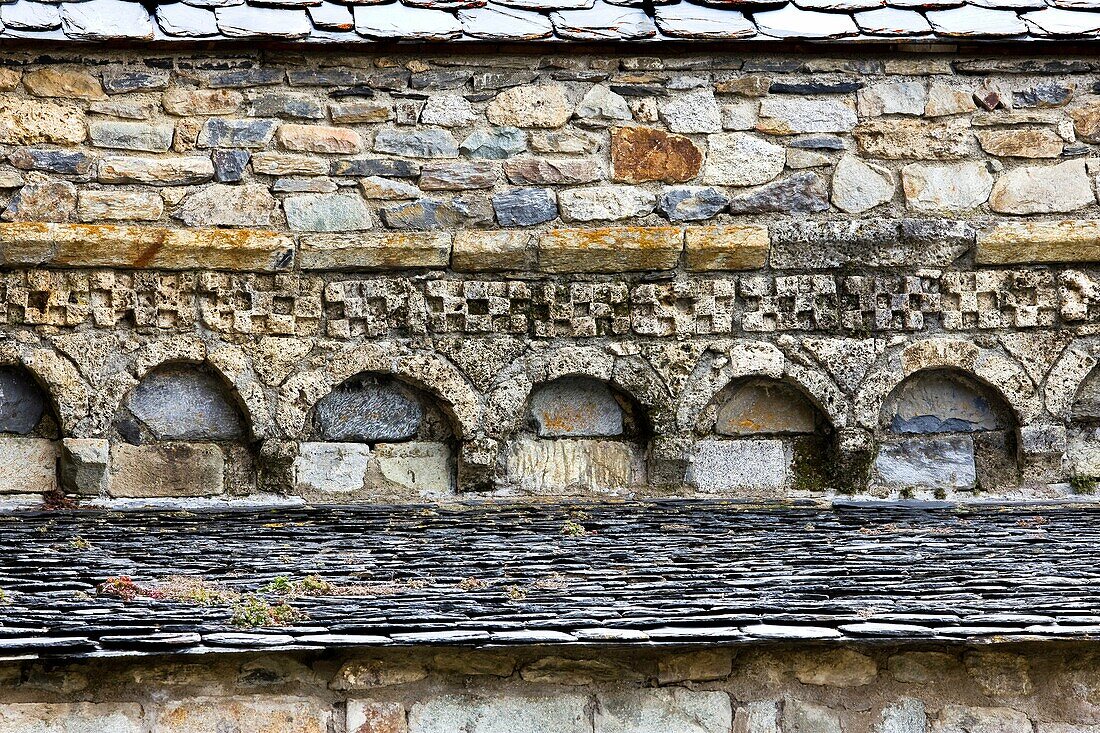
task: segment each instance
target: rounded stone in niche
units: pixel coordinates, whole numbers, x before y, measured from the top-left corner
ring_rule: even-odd
[[[537,434],[541,437],[607,437],[621,435],[624,431],[623,409],[607,384],[596,379],[565,377],[540,387],[531,398],[531,412],[537,427]]]
[[[325,440],[351,442],[390,442],[412,439],[418,435],[424,415],[423,405],[406,390],[395,384],[367,381],[336,388],[317,403],[316,410],[316,423],[320,439]]]
[[[725,400],[719,404],[716,414],[715,433],[722,435],[734,436],[768,434],[803,434],[815,432],[818,421],[817,409],[795,388],[785,384],[773,383],[748,382],[734,389]]]
[[[889,421],[891,431],[895,433],[915,433],[919,434],[957,432],[975,432],[1005,429],[1005,422],[995,409],[987,395],[966,380],[939,373],[929,373],[915,376],[903,384],[889,403]]]
[[[243,418],[218,377],[202,368],[188,365],[179,365],[160,368],[146,375],[131,393],[127,405],[131,413],[159,440],[229,440],[242,438],[245,432]]]
[[[46,410],[46,397],[42,390],[25,370],[16,367],[6,366],[0,368],[0,433],[12,433],[22,435],[30,434],[41,420]]]

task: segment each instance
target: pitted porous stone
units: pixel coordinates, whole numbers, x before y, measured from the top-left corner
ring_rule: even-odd
[[[255,695],[257,696],[194,698],[161,702],[152,710],[161,722],[159,726],[177,733],[197,733],[216,730],[235,731],[279,731],[283,733],[318,733],[330,729],[333,717],[332,708],[315,698],[307,697],[297,698],[278,695]]]
[[[127,408],[151,433],[156,440],[234,440],[244,436],[245,426],[239,409],[232,402],[225,387],[214,374],[188,365],[178,365],[160,368],[152,372],[139,382],[127,400]]]
[[[0,728],[11,733],[86,733],[93,730],[103,733],[141,733],[145,728],[142,705],[135,703],[28,703],[6,704],[0,708]]]
[[[64,145],[74,145],[83,142],[87,135],[84,115],[79,109],[68,103],[57,103],[19,98],[12,95],[6,95],[0,101],[0,143],[18,145],[48,143]]]
[[[703,492],[744,491],[770,495],[776,495],[786,487],[789,477],[788,467],[790,460],[784,441],[776,439],[723,439],[705,438],[697,441],[687,470],[687,481]]]
[[[804,684],[833,687],[857,687],[869,685],[877,676],[877,665],[873,659],[865,655],[849,649],[839,649],[812,653],[803,653],[796,657],[794,664],[794,672],[797,679]]]
[[[620,435],[623,431],[623,408],[605,382],[584,378],[566,378],[556,380],[537,389],[531,398],[531,415],[535,422],[539,437],[603,437]]]
[[[402,704],[391,702],[377,702],[369,700],[350,699],[347,704],[345,726],[347,733],[407,733],[406,710]]]
[[[994,212],[1015,214],[1060,213],[1075,211],[1087,206],[1096,205],[1096,197],[1083,160],[1077,160],[1048,166],[1027,166],[1010,170],[997,180],[990,196],[990,207]]]
[[[965,655],[964,662],[969,674],[984,692],[994,698],[1016,697],[1030,695],[1034,690],[1026,657],[1016,654],[997,652],[972,652]]]
[[[599,703],[594,720],[594,733],[663,733],[673,730],[683,733],[726,733],[732,726],[732,709],[729,694],[718,691],[696,691],[676,687],[599,693]]]
[[[28,435],[38,426],[47,409],[47,399],[42,389],[26,370],[4,365],[0,370],[0,433],[11,433],[19,435]]]
[[[574,107],[569,101],[565,86],[555,83],[512,87],[502,92],[490,102],[486,110],[489,121],[495,125],[523,128],[555,128],[563,126],[573,114]]]
[[[315,417],[318,434],[323,440],[338,441],[369,442],[409,440],[417,435],[424,415],[423,407],[406,388],[395,385],[368,381],[335,389],[317,403]]]
[[[371,463],[372,449],[368,445],[353,443],[301,442],[293,464],[295,487],[298,491],[326,494],[335,494],[359,492],[364,489]]]
[[[781,173],[785,164],[785,151],[782,147],[747,133],[728,133],[710,136],[709,149],[703,173],[704,182],[710,184],[736,186],[758,185],[771,181]]]
[[[881,718],[875,727],[875,733],[925,733],[928,728],[928,721],[924,703],[920,700],[912,698],[902,698],[896,703],[886,706],[882,711]]]
[[[836,165],[832,181],[832,204],[846,213],[860,214],[887,202],[892,199],[896,187],[893,174],[888,170],[878,166],[866,163],[851,155],[844,155]]]
[[[922,212],[947,214],[968,211],[977,208],[987,201],[995,183],[988,164],[972,162],[932,164],[913,163],[905,166],[901,172],[907,207]]]
[[[848,132],[856,126],[857,118],[855,107],[850,101],[843,99],[802,99],[790,97],[773,96],[765,98],[760,107],[760,117],[756,130],[769,134],[786,135],[810,133]]]
[[[660,117],[670,131],[676,133],[713,133],[722,131],[721,112],[713,93],[708,90],[697,90],[674,98],[660,106]]]
[[[202,497],[220,495],[225,491],[226,457],[220,446],[208,443],[177,442],[136,445],[119,442],[111,444],[110,463],[109,496],[116,498]]]
[[[910,487],[972,489],[976,481],[975,450],[971,435],[957,435],[948,437],[912,437],[899,441],[882,444],[875,462],[876,473],[883,484],[895,487]]]
[[[782,730],[786,733],[842,733],[843,730],[837,713],[824,706],[796,699],[789,698],[784,701],[782,717]]]

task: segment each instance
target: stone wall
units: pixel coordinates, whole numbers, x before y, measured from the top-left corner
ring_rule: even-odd
[[[521,650],[471,651],[451,649],[346,655],[222,655],[200,661],[184,658],[102,660],[58,666],[47,662],[11,664],[0,669],[0,720],[6,733],[101,731],[105,733],[240,733],[267,731],[286,733],[535,733],[546,730],[564,733],[866,733],[1090,733],[1100,724],[1100,665],[1095,644],[1036,647],[923,648],[796,647],[676,649],[638,653]]]
[[[581,49],[525,53],[514,49],[270,52],[220,45],[217,51],[6,51],[0,60],[0,363],[10,365],[0,407],[0,490],[19,498],[60,489],[88,498],[231,497],[276,493],[316,500],[422,500],[474,495],[708,494],[775,497],[857,492],[886,497],[1056,496],[1091,493],[1100,474],[1100,384],[1096,377],[1099,311],[1100,60],[1032,57],[997,51],[817,53]]]

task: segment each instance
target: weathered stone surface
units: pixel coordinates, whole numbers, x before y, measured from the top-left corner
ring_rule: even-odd
[[[556,200],[552,190],[544,188],[515,188],[493,195],[492,202],[498,223],[502,226],[531,226],[557,219],[558,212]]]
[[[283,202],[284,209],[289,227],[295,231],[323,232],[352,231],[369,229],[371,225],[370,211],[361,197],[336,194],[306,194],[308,195],[286,197]]]
[[[95,163],[95,159],[84,152],[23,147],[12,152],[8,159],[14,167],[24,170],[35,170],[83,177],[91,172]]]
[[[70,220],[75,212],[77,200],[76,186],[66,181],[43,178],[29,182],[16,192],[0,216],[0,220],[11,222],[30,221],[64,222]]]
[[[410,184],[377,176],[370,176],[359,180],[359,189],[362,196],[367,199],[374,200],[401,200],[414,199],[420,196],[420,189]]]
[[[933,730],[937,733],[1027,733],[1032,730],[1032,725],[1026,714],[1013,709],[998,707],[970,707],[949,703],[942,708],[933,725]]]
[[[729,205],[730,212],[735,214],[772,212],[795,213],[809,213],[829,210],[829,193],[827,184],[816,173],[806,172],[795,174],[781,180],[773,182],[731,198]]]
[[[460,145],[460,151],[470,157],[497,160],[503,160],[522,153],[526,151],[527,136],[524,131],[514,127],[495,127],[488,130],[477,130],[464,139]]]
[[[541,658],[524,666],[520,671],[520,676],[525,682],[575,686],[579,686],[627,680],[641,680],[640,676],[629,668],[614,661],[597,659],[578,659],[553,656]]]
[[[327,233],[305,235],[301,237],[300,266],[304,269],[367,269],[440,268],[449,265],[451,236],[444,233],[426,233],[333,234]]]
[[[732,662],[730,652],[720,649],[713,649],[662,656],[658,662],[658,681],[663,685],[681,682],[721,680],[729,676],[732,671]]]
[[[222,183],[239,182],[242,178],[246,167],[251,157],[249,152],[244,150],[218,149],[213,151],[211,156],[215,171],[215,180]]]
[[[674,98],[660,106],[659,111],[661,120],[672,133],[710,133],[719,132],[723,130],[721,111],[713,93],[708,90],[697,90]]]
[[[264,175],[322,175],[330,169],[326,161],[311,155],[291,153],[259,152],[251,156],[253,173]]]
[[[656,204],[656,196],[645,190],[629,186],[596,186],[564,190],[558,195],[563,220],[570,222],[605,221],[642,217],[654,211]]]
[[[995,411],[988,398],[969,384],[942,374],[925,373],[912,376],[890,399],[886,408],[892,432],[900,433],[973,432],[1006,428],[1005,423]]]
[[[783,441],[776,439],[743,439],[739,440],[704,438],[695,442],[687,471],[686,480],[703,492],[741,491],[765,495],[775,495],[787,485],[790,459]]]
[[[836,165],[832,181],[832,204],[846,213],[859,214],[867,211],[892,200],[896,187],[893,175],[890,171],[880,166],[869,164],[852,155],[844,155]]]
[[[368,700],[350,699],[347,704],[345,730],[349,733],[408,733],[405,707],[399,703],[389,702],[377,702]]]
[[[502,164],[505,174],[510,182],[519,185],[574,185],[594,182],[602,179],[602,171],[595,161],[587,160],[534,158],[516,158]]]
[[[920,120],[885,118],[862,123],[852,131],[862,152],[868,156],[889,159],[959,159],[967,157],[973,153],[974,147],[968,120],[960,119],[941,122]]]
[[[691,227],[685,231],[685,263],[687,268],[694,271],[758,269],[766,266],[770,245],[770,240],[767,227],[756,225],[727,225],[729,226]]]
[[[5,477],[0,493],[5,494],[42,494],[57,490],[56,466],[58,451],[58,447],[55,441],[43,438],[13,437],[0,436],[0,473]],[[4,706],[4,711],[0,711],[0,722],[5,722],[4,713],[12,706]]]
[[[1062,138],[1053,130],[1041,129],[1019,129],[1017,130],[980,130],[976,135],[983,150],[991,155],[1002,157],[1043,158],[1056,158],[1061,156],[1064,145]]]
[[[283,147],[289,150],[303,152],[343,154],[355,154],[362,151],[362,142],[358,133],[353,130],[316,125],[284,124],[279,127],[275,137]]]
[[[863,219],[854,221],[837,221],[825,222],[804,220],[778,223],[771,226],[772,246],[771,262],[773,267],[799,269],[818,269],[841,266],[848,263],[864,263],[871,257],[882,266],[925,266],[946,267],[970,250],[975,240],[975,229],[966,223],[941,219]]]
[[[100,438],[65,438],[62,442],[62,448],[60,466],[60,480],[64,490],[81,495],[98,497],[106,494],[108,486],[109,450],[109,440]]]
[[[128,396],[126,404],[130,413],[158,440],[231,440],[243,437],[246,429],[239,409],[234,405],[226,387],[213,373],[186,365],[159,368],[145,376]]]
[[[941,652],[905,652],[893,655],[888,659],[887,664],[889,671],[897,681],[904,683],[928,684],[941,679],[954,668],[958,666],[957,660],[951,655]]]
[[[627,442],[592,439],[568,439],[546,440],[521,439],[512,443],[507,452],[506,459],[507,474],[520,490],[536,495],[582,493],[601,493],[623,491],[644,481],[644,469],[641,449]]]
[[[406,440],[415,437],[423,419],[423,408],[409,389],[395,384],[368,381],[363,383],[335,389],[319,401],[315,409],[315,419],[318,433],[324,440],[368,442]]]
[[[777,703],[770,701],[752,701],[737,710],[734,722],[733,733],[779,733]]]
[[[445,130],[427,129],[411,131],[404,131],[393,128],[383,128],[375,136],[373,149],[377,152],[416,158],[457,158],[459,154],[457,142],[452,134]]]
[[[463,226],[480,226],[492,221],[493,213],[490,203],[481,199],[464,199],[457,197],[448,201],[424,198],[411,202],[387,206],[381,209],[382,217],[387,226],[400,229],[448,229]]]
[[[360,101],[349,101],[329,104],[329,112],[333,123],[351,124],[385,122],[393,119],[393,110],[391,105],[376,102]]]
[[[26,703],[6,704],[0,711],[0,726],[12,733],[36,733],[48,731],[52,733],[84,733],[95,730],[105,733],[139,733],[144,729],[142,705],[134,703],[96,703],[78,702],[74,703]]]
[[[28,223],[0,224],[0,249],[4,266],[35,266],[45,264],[85,267],[156,268],[173,270],[210,269],[268,271],[285,268],[293,256],[293,241],[285,235],[268,231],[238,231],[211,229],[182,230],[144,226]]]
[[[993,211],[1001,213],[1022,214],[1070,212],[1097,203],[1083,160],[1073,160],[1060,164],[1045,166],[1028,166],[1012,169],[1000,177],[993,186],[989,203]]]
[[[92,99],[105,99],[106,95],[98,78],[84,71],[52,67],[47,67],[26,72],[23,76],[23,85],[31,95],[42,97]]]
[[[986,695],[996,698],[1014,697],[1030,695],[1033,691],[1028,661],[1026,657],[1016,654],[997,652],[972,652],[965,655],[964,660],[966,670]]]
[[[924,733],[928,728],[928,722],[924,704],[921,700],[910,698],[902,698],[897,702],[887,706],[883,709],[879,723],[875,726],[875,733]]]
[[[977,107],[973,99],[973,94],[969,91],[940,82],[934,82],[929,86],[928,100],[923,114],[927,117],[938,117],[963,114],[975,111]]]
[[[1066,113],[1073,121],[1076,134],[1079,138],[1087,142],[1100,142],[1100,96],[1091,96],[1082,99],[1072,107],[1067,109]]]
[[[200,147],[234,147],[250,149],[265,147],[272,139],[278,124],[277,120],[260,118],[250,119],[213,118],[206,121],[196,141]]]
[[[333,716],[330,707],[313,698],[300,698],[265,695],[251,697],[209,698],[200,697],[160,703],[155,710],[159,725],[167,733],[199,733],[203,731],[223,730],[229,733],[252,731],[279,731],[283,733],[321,733],[330,727]]]
[[[970,489],[975,485],[976,477],[974,446],[971,437],[967,435],[949,437],[909,438],[899,442],[883,443],[875,462],[875,469],[882,483],[895,487],[909,487]]]
[[[0,433],[10,433],[18,435],[29,435],[40,422],[47,409],[47,399],[43,391],[26,370],[4,365],[0,370]]]
[[[209,156],[185,156],[184,157],[166,158],[108,157],[100,161],[97,171],[98,180],[102,183],[118,184],[137,183],[164,186],[192,185],[212,180],[214,173],[214,167]]]
[[[837,714],[825,706],[789,698],[784,702],[782,717],[782,728],[785,733],[842,733],[842,728]]]
[[[712,187],[692,186],[666,188],[662,193],[657,205],[657,210],[672,221],[694,221],[712,218],[722,211],[729,203],[728,197],[718,189]]]
[[[818,422],[816,410],[797,389],[782,383],[749,381],[722,398],[715,415],[715,432],[720,435],[737,436],[768,434],[789,434],[814,433]]]
[[[673,227],[610,227],[594,229],[559,229],[546,232],[539,241],[539,268],[547,272],[614,272],[673,269],[679,261],[683,235],[680,229]]]
[[[782,172],[785,162],[785,150],[781,147],[748,133],[728,133],[713,135],[709,139],[709,149],[703,174],[703,183],[719,185],[740,186],[758,185],[771,181]]]
[[[287,92],[264,92],[250,100],[248,115],[258,117],[276,117],[294,119],[324,119],[324,109],[315,98],[304,94]]]
[[[375,446],[374,456],[379,478],[370,477],[367,488],[389,492],[405,490],[422,499],[442,497],[453,493],[454,478],[452,469],[453,459],[450,448],[442,443],[426,441],[414,441],[401,443],[383,443]]]
[[[314,442],[304,441],[299,443],[298,452],[293,464],[294,485],[296,490],[302,492],[316,492],[320,494],[336,495],[363,491],[366,486],[368,472],[371,466],[372,448],[366,444],[354,443]]]
[[[612,180],[634,183],[650,181],[663,181],[669,183],[688,181],[698,175],[703,159],[702,153],[689,138],[650,128],[638,127],[612,128],[611,137]]]
[[[850,649],[837,649],[813,653],[804,653],[797,656],[794,663],[795,677],[803,684],[833,687],[858,687],[870,684],[878,675],[877,665],[872,658]]]
[[[352,690],[367,690],[372,688],[402,685],[419,681],[427,677],[428,673],[424,666],[412,660],[398,660],[366,659],[349,661],[340,668],[329,685],[330,689],[343,691]]]
[[[441,94],[429,97],[421,113],[420,121],[422,124],[437,125],[443,127],[463,127],[471,124],[477,119],[477,115],[468,101],[459,94]]]
[[[864,117],[875,117],[887,114],[920,115],[924,113],[927,101],[927,90],[922,82],[908,81],[910,82],[894,82],[878,83],[857,91],[857,107],[860,115]]]
[[[451,266],[457,271],[490,271],[534,269],[538,235],[534,232],[514,231],[497,231],[479,232],[468,231],[456,233],[454,241]]]
[[[1012,222],[999,224],[979,236],[975,260],[982,264],[1001,264],[1021,262],[1087,262],[1100,260],[1100,223],[1093,220],[1067,220],[1050,222]]]
[[[571,117],[574,107],[569,101],[565,88],[562,84],[550,83],[544,84],[519,86],[506,89],[491,101],[486,110],[489,121],[494,125],[524,128],[555,128],[563,126]]]
[[[760,104],[759,117],[756,129],[760,132],[779,135],[832,132],[848,132],[856,126],[857,120],[855,107],[850,101],[839,99],[806,99],[794,97],[768,97]]]
[[[77,218],[83,222],[95,222],[107,220],[120,221],[130,220],[139,221],[148,221],[160,219],[164,211],[163,201],[160,195],[154,192],[137,191],[89,190],[79,192],[77,208]]]
[[[976,162],[963,162],[959,163],[929,164],[914,163],[906,166],[901,171],[903,188],[908,208],[921,212],[947,214],[975,209],[984,204],[988,199],[993,187],[994,179],[987,164]]]
[[[259,184],[236,186],[221,184],[212,184],[187,196],[173,215],[189,226],[270,226],[277,203],[268,191],[267,187]]]
[[[632,120],[633,116],[629,106],[625,98],[602,85],[594,85],[585,95],[576,109],[574,115],[583,124],[595,126],[610,125]]]
[[[120,498],[192,497],[214,496],[223,493],[225,480],[225,457],[221,447],[212,443],[180,442],[136,445],[120,442],[111,444],[109,491],[111,497]]]
[[[232,114],[238,110],[243,102],[243,96],[240,92],[230,89],[195,89],[173,88],[164,92],[161,102],[164,109],[168,114],[185,117]]]
[[[83,113],[73,105],[18,98],[13,95],[5,95],[0,101],[0,143],[20,145],[50,143],[65,145],[74,145],[84,141],[87,133]]]
[[[91,143],[97,147],[154,152],[166,152],[172,145],[174,130],[172,125],[131,122],[92,122],[89,126]]]
[[[609,387],[605,382],[584,378],[566,378],[556,380],[537,389],[532,396],[530,409],[539,437],[608,437],[620,435],[623,431],[623,409]]]
[[[594,733],[659,733],[674,730],[684,733],[725,733],[730,730],[732,722],[732,709],[728,693],[715,691],[696,691],[679,688],[660,688],[601,693],[594,721]]]
[[[528,732],[548,728],[564,733],[592,733],[585,709],[588,699],[586,694],[554,691],[537,694],[491,696],[457,695],[442,695],[419,702],[410,707],[408,721],[409,733],[450,733],[459,729],[472,733],[496,733],[500,731]]]
[[[461,190],[490,188],[494,185],[499,174],[499,165],[486,161],[463,161],[459,162],[427,163],[422,167],[422,173],[419,182],[420,188],[424,190]]]

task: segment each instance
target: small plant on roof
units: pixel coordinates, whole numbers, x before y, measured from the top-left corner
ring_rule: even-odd
[[[139,586],[128,576],[116,576],[107,579],[102,583],[97,586],[96,591],[97,596],[119,598],[127,602],[132,600],[139,596],[144,594],[143,589]]]
[[[79,536],[75,536],[69,540],[69,547],[73,550],[79,552],[90,550],[92,546],[87,540]]]
[[[587,534],[587,531],[584,526],[576,522],[569,520],[564,523],[562,527],[561,533],[568,536],[583,536]]]
[[[75,500],[67,496],[59,489],[53,489],[43,493],[43,507],[47,510],[60,510],[75,509],[79,507],[79,503]]]
[[[249,628],[285,626],[305,618],[305,614],[284,602],[271,603],[254,595],[245,595],[241,601],[234,606],[231,622],[234,626]]]
[[[155,599],[208,606],[229,604],[239,599],[240,594],[216,584],[208,582],[204,578],[196,576],[180,576],[169,577],[147,592],[148,596]]]
[[[292,596],[319,596],[332,594],[335,590],[330,583],[316,575],[310,574],[298,580],[293,581],[283,576],[277,577],[263,588],[263,592],[267,593]]]

